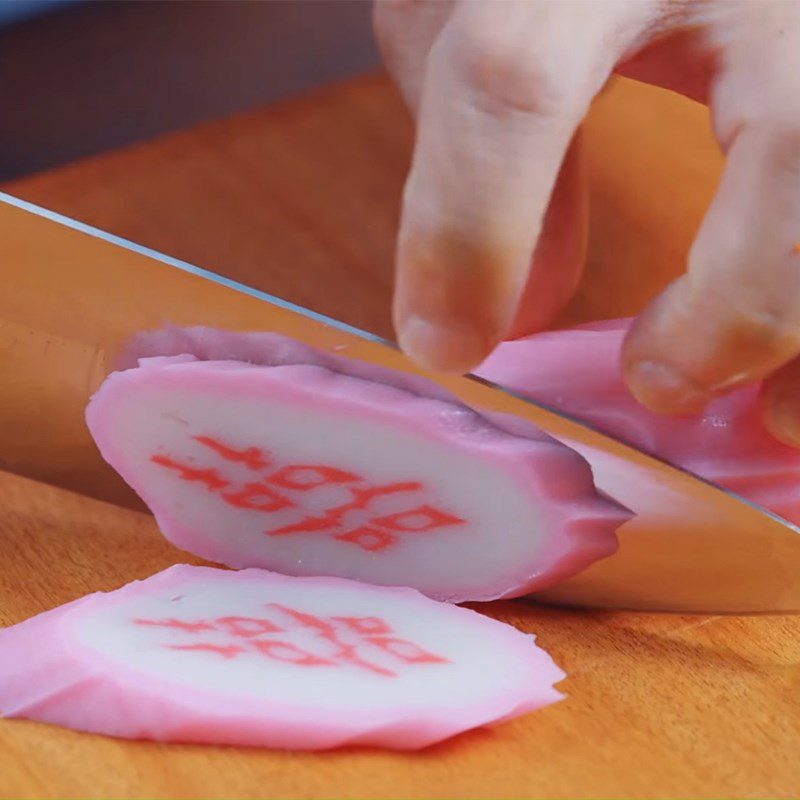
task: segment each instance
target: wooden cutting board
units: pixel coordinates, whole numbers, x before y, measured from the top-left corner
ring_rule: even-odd
[[[472,732],[418,754],[398,754],[364,749],[308,754],[117,741],[21,721],[0,721],[0,798],[56,797],[277,798],[796,797],[800,791],[800,620],[792,617],[727,618],[564,611],[507,602],[484,606],[486,613],[534,633],[568,673],[566,701],[493,730]],[[384,77],[371,77],[329,89],[295,102],[185,132],[3,187],[25,198],[383,334],[388,334],[392,244],[399,193],[410,150],[411,127]],[[586,130],[592,174],[593,223],[587,279],[561,321],[632,313],[677,271],[722,167],[703,109],[662,92],[619,81],[598,101]],[[200,563],[163,542],[150,516],[10,474],[0,473],[0,624],[9,624],[92,591],[111,589],[179,561]],[[13,264],[0,263],[0,278],[13,281]]]

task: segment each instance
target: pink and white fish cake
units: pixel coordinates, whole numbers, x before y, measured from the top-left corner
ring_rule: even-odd
[[[457,602],[515,596],[543,588],[616,550],[615,530],[630,514],[597,494],[588,464],[575,452],[547,437],[525,438],[507,433],[463,406],[312,364],[263,366],[234,361],[200,361],[191,356],[143,359],[139,367],[112,374],[90,402],[86,419],[102,454],[153,510],[163,534],[179,547],[233,567],[258,567],[293,575],[335,575],[382,585],[411,586],[434,598]]]
[[[519,340],[502,343],[478,370],[478,374],[596,425],[601,430],[731,490],[800,525],[800,450],[784,445],[771,436],[762,422],[759,404],[760,384],[748,386],[712,401],[701,413],[676,417],[657,415],[636,402],[623,381],[621,365],[622,343],[633,320],[619,319],[533,335]],[[599,460],[582,450],[593,465],[600,485],[631,508],[645,513],[649,495],[635,475],[621,464],[616,477],[604,474]]]
[[[553,685],[565,675],[530,636],[469,610],[428,599],[412,589],[377,587],[340,579],[288,577],[253,569],[238,572],[180,565],[112,592],[94,594],[0,631],[0,713],[118,737],[313,750],[353,743],[414,750],[469,729],[515,717],[563,698]]]

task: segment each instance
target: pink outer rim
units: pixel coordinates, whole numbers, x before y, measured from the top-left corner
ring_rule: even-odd
[[[471,623],[485,629],[488,636],[519,652],[520,662],[530,662],[530,679],[496,687],[496,692],[476,704],[456,711],[446,709],[446,719],[429,713],[423,706],[403,705],[399,715],[386,710],[358,722],[333,710],[254,701],[160,679],[152,689],[144,685],[143,673],[71,638],[71,629],[99,603],[107,602],[108,594],[97,593],[44,613],[11,628],[0,629],[0,650],[17,646],[24,654],[12,664],[8,658],[0,659],[0,709],[8,716],[24,717],[74,727],[71,720],[80,719],[84,730],[118,737],[316,750],[356,744],[408,749],[422,748],[472,728],[500,722],[560,700],[565,696],[552,686],[566,676],[545,651],[535,647],[526,634],[467,609],[441,603],[437,613],[462,618],[471,614]],[[264,574],[265,570],[247,570],[237,573],[205,567],[176,565],[144,581],[134,581],[113,594],[121,601],[152,593],[153,588],[179,587],[184,577],[211,572],[220,575]],[[379,591],[435,603],[412,589],[373,587]],[[270,579],[293,581],[300,580],[352,585],[353,581],[335,578],[290,578],[272,573]],[[122,711],[121,724],[113,725],[102,712],[109,707]],[[58,648],[42,649],[40,634],[52,642],[57,636]],[[165,723],[165,718],[178,716],[175,724]],[[58,677],[54,688],[52,674]]]
[[[617,550],[616,529],[631,518],[631,514],[618,505],[597,495],[589,465],[579,454],[548,437],[527,442],[541,448],[541,458],[536,466],[520,457],[515,437],[500,430],[467,447],[458,435],[445,425],[435,423],[433,415],[401,416],[388,410],[385,403],[373,402],[391,396],[394,402],[427,403],[441,408],[449,405],[437,399],[419,397],[386,385],[362,380],[364,392],[358,397],[330,398],[330,408],[340,413],[352,415],[363,412],[371,417],[427,436],[450,447],[489,459],[527,494],[548,495],[541,478],[554,480],[554,475],[573,491],[567,496],[549,500],[543,506],[544,525],[559,533],[544,545],[548,561],[532,573],[529,565],[522,565],[514,578],[497,579],[484,588],[431,595],[452,602],[493,600],[518,596],[547,587]],[[157,364],[110,374],[85,411],[87,423],[103,456],[139,494],[140,488],[135,471],[129,468],[125,454],[104,431],[113,430],[115,400],[128,392],[128,386],[157,381],[160,386],[171,383],[184,389],[192,386],[223,393],[239,390],[249,394],[274,396],[279,393],[291,403],[308,403],[308,393],[275,378],[272,368],[237,362],[188,361],[185,357],[178,357],[173,363],[159,360]],[[186,528],[172,515],[160,511],[154,513],[165,537],[180,547],[211,560],[220,561],[213,544],[202,542],[195,531]],[[590,535],[579,528],[582,515],[601,521]],[[228,558],[227,565],[245,568],[249,563]],[[252,370],[258,370],[260,385],[252,385]],[[309,367],[326,372],[325,368]]]

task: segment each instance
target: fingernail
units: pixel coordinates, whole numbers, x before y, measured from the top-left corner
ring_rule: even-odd
[[[709,387],[709,393],[721,393],[736,388],[753,381],[752,374],[748,371],[741,371]]]
[[[800,447],[800,411],[796,390],[789,395],[780,389],[787,389],[785,385],[781,387],[767,387],[762,396],[762,418],[768,432],[780,442],[796,448]]]
[[[482,362],[490,352],[492,346],[488,339],[472,327],[456,323],[445,326],[413,315],[402,323],[398,332],[398,339],[401,349],[418,364],[427,370],[457,373],[468,372]]]
[[[626,368],[626,378],[630,391],[638,401],[650,409],[660,413],[674,414],[689,413],[701,410],[708,401],[708,397],[682,375],[666,364],[650,361],[640,361]]]
[[[763,414],[763,420],[768,432],[778,441],[795,448],[800,448],[800,417],[797,410],[789,410],[782,408],[776,409],[770,408]]]

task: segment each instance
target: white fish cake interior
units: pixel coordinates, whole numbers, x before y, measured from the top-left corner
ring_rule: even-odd
[[[257,366],[235,361],[207,362],[185,356],[146,359],[140,367],[112,374],[91,401],[86,418],[104,457],[147,502],[165,535],[181,548],[233,567],[258,567],[295,575],[335,575],[377,584],[412,586],[434,598],[454,601],[495,599],[539,589],[616,550],[615,530],[630,514],[597,494],[588,463],[572,450],[534,430],[530,436],[513,435],[461,405],[312,365]]]
[[[404,749],[423,747],[472,728],[509,719],[560,700],[563,696],[554,686],[565,674],[531,636],[460,606],[435,601],[412,589],[376,586],[337,578],[296,578],[256,569],[237,571],[179,565],[110,593],[95,593],[0,631],[0,714],[126,738],[275,747],[310,750],[360,743]]]
[[[291,702],[292,707],[352,713],[389,711],[408,704],[422,708],[458,709],[492,693],[485,675],[504,676],[510,685],[524,684],[529,664],[519,659],[519,652],[505,648],[502,636],[493,643],[491,626],[485,626],[476,638],[449,617],[415,613],[413,596],[409,605],[398,594],[371,592],[369,587],[339,581],[335,586],[289,579],[264,581],[251,570],[235,581],[206,570],[209,576],[175,591],[170,589],[114,603],[86,615],[74,628],[78,642],[95,650],[97,655],[177,683],[256,701]],[[496,631],[505,634],[507,630],[497,624]]]

